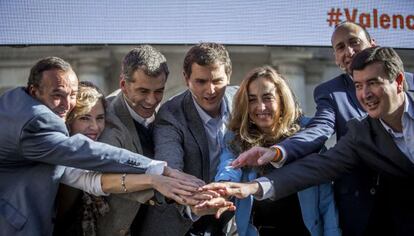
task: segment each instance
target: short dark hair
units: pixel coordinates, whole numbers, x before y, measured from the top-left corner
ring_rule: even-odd
[[[64,60],[58,57],[52,57],[54,56],[50,57],[46,57],[39,60],[31,69],[27,84],[27,88],[31,87],[31,86],[35,87],[39,87],[42,77],[44,71],[55,69],[61,70],[65,72],[72,71],[72,68],[70,64]]]
[[[335,26],[335,32],[338,28],[343,27],[349,25],[353,25],[358,27],[363,31],[365,35],[367,40],[370,41],[371,41],[372,38],[371,37],[367,30],[361,25],[355,22],[347,21],[343,21],[341,22]]]
[[[225,68],[225,72],[228,77],[230,77],[232,70],[232,64],[228,52],[224,46],[220,44],[216,43],[201,43],[194,46],[189,50],[185,56],[183,66],[183,70],[188,78],[191,74],[191,67],[194,62],[201,66],[205,66],[212,65],[216,63],[223,64]]]
[[[353,73],[354,70],[363,70],[367,66],[371,64],[379,62],[383,64],[383,68],[388,78],[387,79],[391,82],[393,82],[399,73],[404,73],[403,63],[401,59],[398,55],[393,48],[387,47],[372,47],[364,50],[358,53],[353,59],[351,65],[351,72]],[[404,88],[406,88],[406,84],[404,84]]]
[[[140,68],[147,76],[155,77],[164,72],[167,78],[169,74],[169,70],[168,68],[166,59],[164,55],[159,51],[153,47],[149,45],[142,45],[135,48],[128,52],[124,58],[122,63],[121,74],[121,78],[131,82],[133,73]]]

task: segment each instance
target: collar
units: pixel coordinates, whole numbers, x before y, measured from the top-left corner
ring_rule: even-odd
[[[195,100],[193,96],[192,98],[193,102],[205,126],[210,120],[215,119],[209,115],[205,112],[203,108],[199,106],[199,105]],[[228,112],[227,109],[227,105],[225,101],[224,103],[224,98],[223,96],[220,106],[220,116],[218,117],[222,118],[226,116]]]
[[[125,99],[124,95],[123,94],[123,99],[125,103],[129,113],[131,116],[133,120],[146,127],[147,127],[155,120],[155,116],[154,113],[151,117],[147,118],[144,118],[137,114],[129,105]]]
[[[404,116],[407,115],[411,117],[411,119],[414,119],[414,116],[413,103],[409,97],[406,93],[404,93],[405,97],[404,104],[404,110],[401,118],[402,120]],[[390,133],[392,137],[397,138],[403,137],[403,132],[400,133],[398,132],[393,131],[391,127],[390,127],[381,119],[379,119],[384,128],[386,129],[388,133]],[[400,121],[403,122],[403,120]]]

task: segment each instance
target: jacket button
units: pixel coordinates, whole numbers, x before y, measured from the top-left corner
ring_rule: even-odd
[[[376,189],[375,188],[371,188],[370,190],[370,194],[373,195],[377,194],[376,193]]]
[[[150,200],[148,201],[149,205],[154,206],[155,205],[155,201],[154,200]]]

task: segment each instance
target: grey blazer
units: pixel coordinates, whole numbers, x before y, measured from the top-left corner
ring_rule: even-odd
[[[17,88],[4,93],[0,98],[0,127],[1,131],[0,140],[0,235],[51,235],[53,228],[53,220],[55,208],[54,204],[58,185],[64,169],[58,165],[67,166],[103,172],[134,173],[145,173],[151,160],[145,157],[123,149],[116,148],[106,144],[95,142],[82,135],[75,135],[70,138],[64,122],[48,108],[28,94],[24,88]]]
[[[156,117],[154,128],[155,159],[166,161],[170,167],[182,170],[187,173],[195,176],[207,182],[211,179],[209,175],[210,166],[208,144],[206,133],[201,119],[197,111],[190,91],[188,90],[172,98],[162,105]],[[144,225],[148,226],[143,230],[142,235],[184,235],[190,228],[192,223],[175,205],[162,205],[149,210],[145,219]],[[238,87],[228,86],[224,97],[228,110],[232,108],[232,103],[233,97]]]
[[[105,215],[98,218],[98,235],[101,236],[126,235],[129,231],[129,229],[140,207],[140,203],[144,203],[153,197],[154,192],[152,189],[133,193],[123,194],[113,194],[107,197],[108,202],[111,210]],[[106,115],[106,127],[99,140],[100,141],[114,146],[123,148],[133,152],[142,154],[142,149],[139,137],[136,130],[135,125],[125,103],[122,92],[118,92],[115,97],[109,99]]]
[[[282,168],[272,171],[267,177],[273,181],[275,192],[275,199],[278,199],[305,188],[314,185],[329,181],[340,176],[345,173],[349,173],[353,169],[363,163],[369,168],[381,175],[377,184],[378,192],[383,195],[391,211],[393,221],[388,223],[396,230],[396,235],[411,235],[414,231],[414,225],[412,221],[414,218],[414,165],[398,148],[389,134],[384,128],[378,119],[373,119],[369,117],[350,120],[347,125],[348,129],[347,133],[342,137],[334,147],[322,154],[313,154],[289,164]],[[409,92],[412,101],[414,101],[414,92]]]

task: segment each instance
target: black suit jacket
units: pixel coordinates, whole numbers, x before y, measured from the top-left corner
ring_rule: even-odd
[[[393,225],[398,235],[411,235],[414,231],[414,226],[413,222],[414,216],[414,165],[398,148],[390,135],[384,128],[378,119],[373,119],[368,117],[351,120],[347,125],[349,130],[334,147],[322,154],[313,154],[287,165],[283,168],[275,170],[266,176],[273,181],[274,185],[276,200],[310,186],[335,179],[345,173],[349,173],[354,168],[363,163],[371,169],[379,173],[378,190],[383,195],[389,207]],[[413,102],[414,93],[408,93]]]

